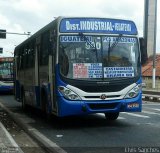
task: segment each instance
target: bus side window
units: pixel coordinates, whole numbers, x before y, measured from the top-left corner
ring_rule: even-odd
[[[49,45],[48,43],[49,50],[49,54],[55,56],[57,44],[57,37],[56,33],[54,29],[52,29],[49,34]]]
[[[17,74],[19,72],[20,64],[20,57],[19,53],[20,49],[16,50],[16,52],[15,56],[17,56],[17,58],[16,62],[18,63],[13,62],[15,63],[15,67],[17,67]]]
[[[35,43],[33,42],[31,42],[29,46],[28,55],[28,68],[30,68],[34,67],[34,66],[35,52],[34,54],[35,50]]]
[[[69,56],[68,58],[69,54],[66,50],[65,50],[63,46],[61,46],[61,48],[59,49],[61,49],[60,53],[61,53],[59,57],[60,67],[61,69],[60,70],[64,76],[67,76],[69,69]]]
[[[41,45],[40,58],[40,65],[48,65],[49,50],[49,45],[50,47],[49,42],[49,32],[47,32],[43,34],[42,37]]]
[[[24,49],[24,59],[23,68],[28,68],[28,63],[29,63],[28,59],[28,55],[29,49],[28,44],[27,44]]]
[[[23,70],[24,66],[24,48],[21,48],[20,51],[20,70]]]

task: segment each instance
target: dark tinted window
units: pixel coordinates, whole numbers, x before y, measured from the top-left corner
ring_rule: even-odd
[[[34,41],[29,44],[28,55],[28,63],[27,67],[30,68],[34,67],[34,62],[35,64],[34,60],[35,62],[35,42]]]
[[[47,65],[48,63],[49,52],[50,46],[49,36],[49,32],[47,32],[43,34],[42,37],[41,45],[40,58],[40,65]]]

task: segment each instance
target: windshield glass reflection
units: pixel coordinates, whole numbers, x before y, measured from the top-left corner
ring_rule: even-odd
[[[139,72],[139,51],[138,47],[137,38],[131,37],[124,37],[121,35],[116,37],[110,36],[60,36],[59,56],[60,70],[61,74],[66,77],[73,79],[97,80],[102,80],[128,78],[132,78],[138,76]]]

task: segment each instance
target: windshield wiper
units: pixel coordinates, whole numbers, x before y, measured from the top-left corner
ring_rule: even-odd
[[[98,63],[98,57],[97,48],[95,40],[94,41],[95,47],[90,40],[82,33],[79,33],[79,36],[84,39],[87,43],[88,44],[89,44],[92,49],[92,51],[96,52],[96,59]]]
[[[122,34],[118,34],[120,35],[117,37],[115,42],[111,45],[109,49],[110,49],[110,51],[114,50],[112,49],[116,47],[120,40],[122,36]]]
[[[88,45],[89,43],[90,47],[95,48],[95,47],[92,43],[83,33],[79,33],[79,36],[84,39],[87,43]]]

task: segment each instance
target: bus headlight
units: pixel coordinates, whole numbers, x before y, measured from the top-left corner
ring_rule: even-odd
[[[69,89],[63,86],[59,86],[58,88],[60,92],[66,99],[73,100],[81,100],[81,99],[76,93]]]
[[[139,93],[141,89],[141,84],[139,84],[136,86],[126,94],[124,98],[126,99],[129,98],[135,98]]]

